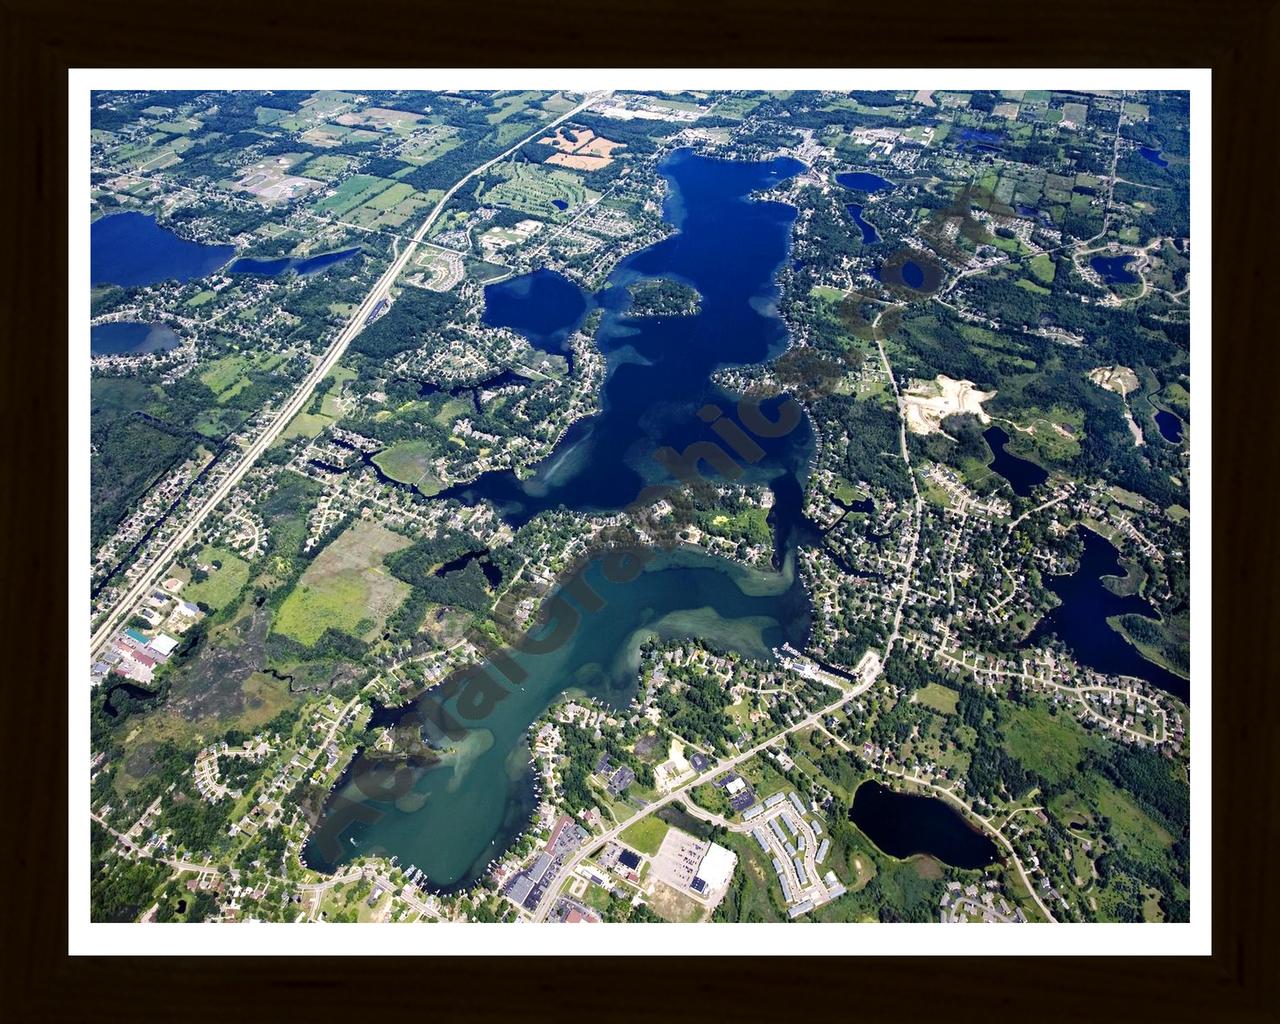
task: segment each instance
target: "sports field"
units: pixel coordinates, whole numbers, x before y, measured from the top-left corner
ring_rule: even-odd
[[[506,178],[489,189],[482,198],[484,202],[542,216],[555,213],[554,200],[560,200],[570,208],[597,197],[598,193],[584,187],[580,175],[564,170],[547,171],[539,167],[522,163],[506,165],[495,173],[505,174]]]

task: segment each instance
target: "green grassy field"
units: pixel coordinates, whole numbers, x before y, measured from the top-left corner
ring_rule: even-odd
[[[839,478],[834,493],[837,500],[845,504],[852,504],[862,500],[869,496],[862,489],[857,487],[844,478]]]
[[[308,412],[304,409],[295,416],[277,438],[272,447],[278,446],[294,438],[302,436],[314,438],[327,426],[333,422],[332,418],[321,413],[313,414]]]
[[[410,588],[392,575],[381,563],[386,555],[410,544],[408,539],[367,521],[358,521],[322,551],[308,567],[279,610],[272,629],[311,647],[329,627],[353,636],[371,636],[381,629],[387,617],[403,600]]]
[[[620,836],[621,841],[641,852],[652,856],[656,854],[670,827],[667,823],[651,815],[633,824],[623,831]]]
[[[213,361],[199,375],[199,379],[216,395],[220,396],[231,388],[240,377],[246,360],[242,355],[229,355]]]
[[[525,109],[528,105],[541,99],[544,94],[536,91],[525,91],[500,95],[495,100],[501,105],[497,111],[485,115],[490,124],[497,124],[501,123],[515,114]]]
[[[283,357],[273,353],[256,354],[234,353],[211,361],[199,374],[199,378],[216,396],[219,404],[224,404],[251,384],[250,376],[270,372],[283,362]]]
[[[301,176],[313,178],[325,181],[332,181],[344,174],[350,163],[350,157],[336,154],[325,154],[313,157],[298,172]]]
[[[200,553],[199,560],[202,564],[220,563],[221,567],[214,570],[203,582],[190,584],[184,589],[180,597],[192,603],[202,603],[214,610],[220,609],[234,599],[249,578],[249,564],[228,548],[206,546]]]
[[[936,683],[930,683],[916,692],[919,702],[944,714],[951,714],[955,712],[960,695],[954,690]]]
[[[1048,705],[1038,704],[1031,707],[1011,706],[1007,719],[1002,727],[1005,738],[1003,745],[1008,752],[1030,769],[1042,775],[1051,783],[1062,781],[1076,773],[1078,764],[1089,747],[1100,748],[1107,743],[1104,739],[1087,734],[1079,723],[1067,713],[1049,714]]]
[[[375,456],[373,462],[388,476],[395,480],[417,486],[424,493],[429,495],[439,490],[442,485],[430,471],[430,463],[439,454],[431,442],[423,440],[406,440],[397,442]]]
[[[772,866],[754,841],[746,835],[730,833],[722,842],[738,855],[738,865],[724,900],[716,912],[715,919],[740,922],[769,922],[785,920],[780,890]]]
[[[337,189],[334,195],[320,200],[315,205],[316,209],[334,213],[340,216],[368,202],[385,190],[397,184],[387,179],[361,174],[355,174],[343,182]]]

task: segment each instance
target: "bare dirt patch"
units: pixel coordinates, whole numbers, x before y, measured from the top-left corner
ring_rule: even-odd
[[[955,380],[939,374],[933,381],[913,381],[902,397],[908,429],[916,435],[942,431],[942,421],[948,416],[958,414],[973,414],[984,424],[990,423],[990,416],[982,409],[982,403],[996,396],[997,391],[985,392],[978,390],[973,382],[966,380]]]
[[[1086,374],[1089,380],[1104,389],[1119,394],[1123,397],[1139,388],[1139,381],[1136,374],[1132,369],[1122,366],[1103,366],[1091,370]]]
[[[704,908],[694,900],[662,882],[656,882],[651,893],[652,910],[665,920],[674,923],[687,923],[699,921],[704,913]]]
[[[626,145],[595,135],[590,129],[569,129],[567,134],[565,127],[557,128],[554,135],[539,139],[541,143],[554,146],[559,151],[544,161],[549,164],[583,170],[596,170],[609,165],[613,160],[612,151]]]

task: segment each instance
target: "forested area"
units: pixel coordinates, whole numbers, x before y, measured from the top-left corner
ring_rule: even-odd
[[[405,288],[387,312],[357,335],[350,344],[349,353],[379,362],[419,346],[424,335],[430,332],[439,333],[444,325],[460,313],[461,301],[455,292],[437,292],[419,288]]]

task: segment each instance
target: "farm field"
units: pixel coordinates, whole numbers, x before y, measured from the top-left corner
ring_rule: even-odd
[[[309,566],[280,608],[272,629],[307,646],[313,646],[329,627],[352,636],[369,636],[380,630],[387,617],[408,594],[409,586],[391,575],[382,563],[384,556],[409,545],[408,539],[373,523],[359,520],[321,552]]]
[[[328,212],[341,216],[368,202],[380,193],[396,184],[389,179],[360,174],[356,174],[342,182],[333,195],[322,198],[314,205],[317,210]]]
[[[460,132],[456,127],[445,125],[430,125],[421,128],[404,143],[397,155],[399,159],[416,165],[422,165],[438,158],[461,144]]]
[[[348,212],[344,219],[354,224],[371,227],[398,227],[408,220],[431,207],[443,193],[435,190],[425,193],[416,191],[412,186],[398,181],[376,194],[366,202]]]

